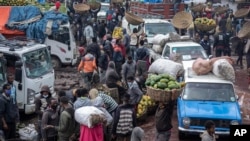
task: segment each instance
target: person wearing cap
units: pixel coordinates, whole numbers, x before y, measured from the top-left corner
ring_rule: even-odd
[[[99,96],[100,97],[101,97],[103,101],[105,106],[104,106],[111,115],[113,115],[113,112],[114,114],[118,106],[117,102],[110,96],[104,93],[105,92],[100,92],[96,89],[94,88],[89,91],[89,96],[91,100],[94,99]]]
[[[129,94],[125,94],[122,100],[123,100],[123,104],[118,106],[116,113],[115,112],[114,122],[112,130],[112,138],[115,139],[115,138],[119,141],[130,141],[132,131],[135,126],[136,128],[136,114],[134,108],[134,106],[129,103],[130,99],[130,95]]]
[[[49,100],[52,96],[52,95],[48,86],[49,85],[46,85],[42,86],[40,93],[40,96],[36,97],[35,102],[35,112],[38,116],[38,134],[40,140],[42,136],[41,135],[41,122],[44,111],[46,110],[48,106]]]

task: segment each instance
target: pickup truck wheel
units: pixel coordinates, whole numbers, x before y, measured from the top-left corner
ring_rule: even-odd
[[[59,59],[56,57],[52,56],[52,60],[51,58],[53,68],[60,68],[61,67],[61,63]]]
[[[178,130],[178,134],[179,140],[184,140],[186,136],[183,132],[179,131]]]

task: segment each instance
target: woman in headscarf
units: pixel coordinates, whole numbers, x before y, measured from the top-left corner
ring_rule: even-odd
[[[119,100],[120,102],[120,97],[122,97],[126,92],[126,91],[120,84],[119,86],[120,78],[116,71],[115,67],[115,63],[112,61],[110,61],[108,65],[108,69],[107,69],[105,77],[106,79],[106,85],[110,88],[117,88],[119,93]]]

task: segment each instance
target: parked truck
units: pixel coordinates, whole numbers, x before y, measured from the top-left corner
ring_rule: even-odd
[[[6,81],[6,73],[15,75],[15,79],[13,83],[16,89],[16,94],[17,104],[20,110],[26,114],[30,114],[35,112],[35,105],[34,101],[36,96],[39,96],[42,85],[48,85],[53,96],[55,96],[54,88],[54,84],[55,76],[51,60],[49,49],[46,45],[42,44],[33,41],[27,40],[13,39],[11,40],[0,40],[0,81],[1,87]]]
[[[63,65],[75,65],[77,61],[78,57],[78,52],[75,40],[69,23],[70,22],[63,24],[61,24],[57,30],[53,29],[51,29],[51,34],[44,39],[42,43],[43,43],[50,47],[51,49],[51,55],[52,63],[54,68],[58,68],[62,66]],[[0,6],[0,12],[2,16],[1,20],[0,21],[0,33],[1,33],[7,38],[11,38],[19,36],[26,36],[24,31],[16,30],[11,30],[7,28],[6,29],[6,24],[10,18],[10,16],[17,16],[13,14],[11,14],[12,10],[11,12],[12,7],[10,6]],[[24,21],[17,21],[21,24],[27,24],[26,22],[30,22],[31,21],[29,20]],[[39,18],[40,15],[41,17],[37,20],[42,20],[43,15],[42,14],[35,17],[35,18]],[[23,15],[25,16],[29,16],[29,14],[25,14]],[[46,24],[46,29],[48,28],[47,25],[49,25],[50,24]],[[26,11],[26,13],[29,13],[29,11]],[[37,24],[37,26],[42,26],[38,24]],[[50,22],[46,21],[44,21],[48,23]],[[29,26],[30,23],[28,23],[28,26]],[[34,20],[34,18],[30,19]],[[26,17],[21,17],[24,18]]]

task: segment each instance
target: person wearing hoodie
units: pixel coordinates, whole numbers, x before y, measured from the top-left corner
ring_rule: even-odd
[[[86,51],[86,54],[82,59],[78,67],[78,71],[82,74],[83,79],[87,89],[90,89],[92,80],[92,77],[94,72],[97,68],[96,62],[96,58],[93,54],[89,53],[91,52],[91,49],[88,47]]]
[[[215,123],[213,121],[209,120],[205,123],[205,129],[206,129],[201,136],[202,140],[203,141],[216,141],[215,134],[214,135],[215,131]]]
[[[109,33],[108,35],[107,33],[106,38],[103,43],[103,49],[107,54],[109,58],[109,60],[113,60],[113,53],[114,51],[113,46],[111,42],[112,41],[112,37]]]
[[[107,87],[112,88],[118,88],[119,96],[119,101],[120,99],[126,92],[126,91],[122,86],[118,85],[118,83],[120,80],[120,78],[116,71],[115,67],[115,63],[112,61],[110,61],[108,67],[107,71],[106,72],[105,79],[106,77],[106,83]]]
[[[145,135],[144,130],[143,129],[139,127],[135,127],[132,132],[131,139],[130,141],[142,141],[142,140]]]
[[[88,90],[84,88],[80,89],[77,89],[76,92],[77,99],[74,103],[74,108],[75,110],[82,107],[87,106],[92,106],[92,104],[89,98],[88,97]]]
[[[139,84],[135,81],[134,76],[131,76],[127,77],[127,79],[128,83],[127,81],[128,89],[127,93],[130,95],[130,104],[135,105],[137,108],[137,105],[140,101],[143,95],[143,93],[138,85]]]
[[[69,138],[75,133],[76,123],[74,117],[74,109],[69,105],[69,101],[68,97],[64,96],[60,97],[60,106],[62,106],[64,110],[63,111],[60,115],[59,125],[58,126],[48,125],[46,127],[47,129],[50,128],[54,129],[59,132],[58,133],[59,141],[69,141]]]
[[[126,29],[124,27],[123,30],[123,45],[124,45],[126,50],[126,54],[129,54],[130,50],[130,36],[128,34]]]
[[[173,110],[173,103],[172,101],[168,103],[159,103],[159,105],[156,111],[155,117],[156,133],[156,137],[155,141],[169,141],[170,139],[172,126],[171,121]]]
[[[52,96],[51,97],[52,93],[51,95],[50,90],[48,86],[49,85],[46,85],[42,86],[40,93],[40,96],[35,99],[35,112],[38,116],[38,138],[40,139],[42,137],[41,132],[42,128],[41,130],[41,122],[43,114],[43,113],[47,108],[49,101],[49,100]]]
[[[127,59],[127,61],[122,65],[122,69],[121,73],[122,77],[122,81],[126,84],[127,84],[127,77],[130,76],[135,76],[136,70],[136,65],[135,60],[134,62],[132,56],[128,56]]]
[[[104,50],[103,46],[100,46],[101,53],[98,61],[98,67],[99,73],[100,83],[104,83],[106,71],[108,67],[109,58],[107,52]]]

